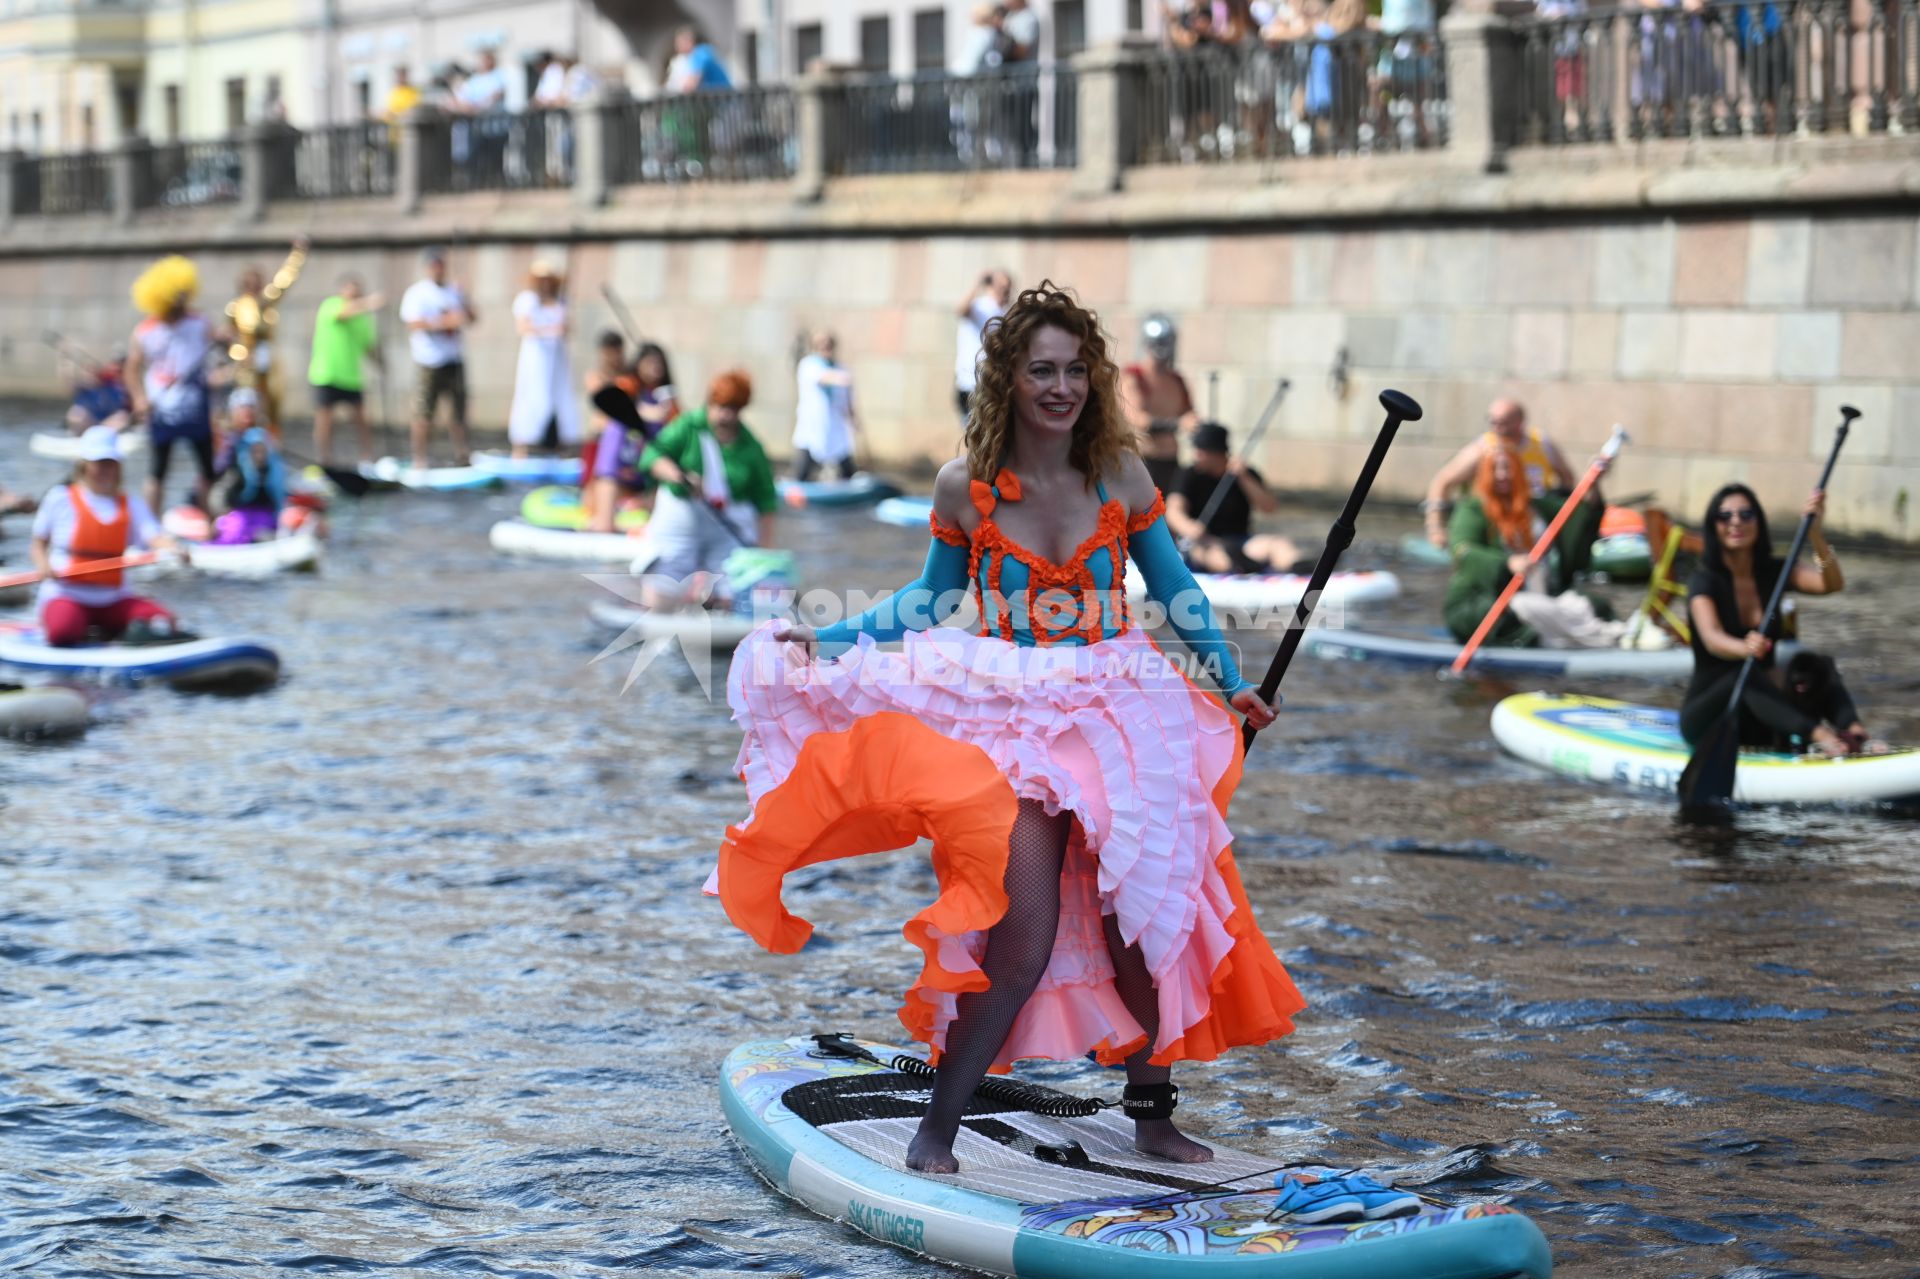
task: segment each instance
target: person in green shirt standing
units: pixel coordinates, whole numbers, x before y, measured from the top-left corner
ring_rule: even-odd
[[[351,409],[357,433],[359,461],[371,462],[374,445],[365,407],[363,361],[370,351],[379,359],[373,314],[385,305],[381,294],[365,294],[359,277],[347,274],[339,280],[336,293],[322,301],[316,317],[309,381],[313,389],[315,446],[319,462],[331,465],[333,416],[336,405]]]
[[[645,603],[648,608],[673,609],[706,592],[709,606],[727,605],[724,568],[729,554],[740,546],[770,546],[773,534],[773,514],[778,504],[772,466],[759,441],[740,418],[753,390],[747,374],[738,370],[720,373],[710,384],[704,405],[675,417],[645,449],[640,463],[662,486],[648,525]]]

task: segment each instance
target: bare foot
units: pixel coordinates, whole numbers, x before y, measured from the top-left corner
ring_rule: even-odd
[[[1209,1148],[1181,1134],[1170,1120],[1136,1120],[1136,1149],[1141,1153],[1180,1163],[1204,1163],[1214,1159],[1214,1152]]]
[[[937,1174],[952,1174],[959,1170],[958,1160],[953,1154],[950,1141],[944,1141],[923,1131],[917,1131],[909,1146],[905,1162],[908,1168],[919,1172]]]

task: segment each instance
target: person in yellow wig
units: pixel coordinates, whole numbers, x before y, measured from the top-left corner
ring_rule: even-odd
[[[259,398],[265,424],[276,436],[279,432],[282,378],[275,356],[278,321],[277,303],[297,280],[311,246],[304,236],[296,239],[286,260],[269,282],[257,267],[248,267],[239,281],[240,294],[225,306],[226,325],[221,335],[233,365],[233,386],[252,388]]]
[[[155,262],[132,285],[131,298],[144,317],[130,335],[125,375],[134,419],[147,421],[151,436],[150,473],[145,485],[147,504],[156,511],[163,509],[162,494],[173,446],[177,441],[190,446],[200,472],[195,491],[197,503],[204,509],[213,477],[213,444],[207,364],[214,337],[210,321],[190,305],[198,289],[198,273],[192,262],[175,254]]]

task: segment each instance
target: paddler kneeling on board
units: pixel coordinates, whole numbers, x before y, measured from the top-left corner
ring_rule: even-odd
[[[1804,509],[1814,517],[1809,529],[1811,564],[1784,564],[1773,549],[1763,508],[1749,486],[1731,482],[1712,496],[1703,522],[1704,548],[1701,565],[1688,585],[1694,668],[1679,717],[1682,735],[1691,745],[1699,742],[1727,709],[1742,664],[1752,655],[1757,667],[1742,693],[1739,739],[1743,746],[1836,756],[1885,753],[1888,745],[1870,737],[1832,659],[1808,651],[1797,653],[1781,671],[1774,663],[1775,638],[1757,629],[1781,573],[1789,573],[1788,588],[1805,595],[1837,594],[1846,585],[1836,555],[1823,534],[1825,492],[1813,492]]]
[[[1263,574],[1291,572],[1301,557],[1298,547],[1287,537],[1252,533],[1252,513],[1272,514],[1279,503],[1258,471],[1230,454],[1228,428],[1208,421],[1192,432],[1193,463],[1182,470],[1175,489],[1165,494],[1167,522],[1181,548],[1187,564],[1195,571],[1216,574]],[[1230,473],[1233,479],[1221,486]]]
[[[937,480],[924,573],[859,617],[819,630],[772,621],[740,645],[729,680],[729,703],[746,736],[740,759],[754,813],[727,831],[713,885],[732,920],[773,951],[798,951],[811,930],[779,902],[782,875],[819,860],[899,849],[930,836],[941,896],[905,926],[925,961],[899,1016],[938,1064],[930,1104],[907,1150],[906,1166],[922,1173],[955,1173],[962,1115],[985,1073],[1031,1056],[1072,1062],[1090,1053],[1127,1073],[1124,1103],[1139,1151],[1183,1165],[1208,1161],[1214,1153],[1175,1128],[1172,1066],[1284,1037],[1304,1002],[1261,932],[1233,865],[1224,813],[1240,772],[1240,716],[1263,728],[1275,711],[1244,676],[1176,546],[1118,395],[1119,373],[1096,315],[1045,282],[987,327],[961,457],[944,465]],[[1122,580],[1130,556],[1191,654],[1188,663],[1161,652],[1130,619]],[[974,595],[985,633],[935,628]],[[1186,677],[1189,664],[1219,686],[1217,696]]]
[[[672,610],[696,601],[715,608],[732,606],[725,571],[728,555],[740,547],[771,546],[777,498],[772,466],[757,438],[740,417],[751,398],[751,381],[743,371],[723,371],[710,383],[705,404],[678,416],[644,449],[640,466],[661,483],[646,537],[643,603],[649,609]]]
[[[94,426],[83,433],[80,450],[81,480],[51,489],[41,503],[32,526],[31,557],[42,577],[37,604],[45,643],[55,647],[75,647],[94,637],[102,640],[163,641],[191,638],[177,628],[174,615],[153,601],[133,594],[125,585],[125,570],[115,567],[75,576],[54,576],[86,561],[117,561],[137,550],[180,550],[177,540],[164,532],[146,500],[123,492],[120,434],[111,426]]]
[[[1529,570],[1528,553],[1567,499],[1558,493],[1530,496],[1523,457],[1516,448],[1500,440],[1484,452],[1470,491],[1454,509],[1447,533],[1455,571],[1444,602],[1444,620],[1456,640],[1468,641],[1514,575],[1527,574],[1526,582],[1484,641],[1494,647],[1617,648],[1627,631],[1627,624],[1614,619],[1609,604],[1572,589],[1575,577],[1587,564],[1605,505],[1597,481],[1568,520],[1548,553]],[[1604,474],[1605,458],[1597,460]]]
[[[275,538],[311,525],[316,533],[324,533],[318,499],[292,492],[286,466],[278,445],[259,419],[259,401],[251,388],[240,388],[234,392],[228,404],[233,437],[223,455],[217,472],[226,482],[219,492],[225,509],[213,523],[213,543],[220,545],[242,545]]]

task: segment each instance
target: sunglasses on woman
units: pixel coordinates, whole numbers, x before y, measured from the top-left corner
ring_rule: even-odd
[[[1732,508],[1719,510],[1715,516],[1716,521],[1721,524],[1744,523],[1751,523],[1756,521],[1758,517],[1758,512],[1751,508]]]

